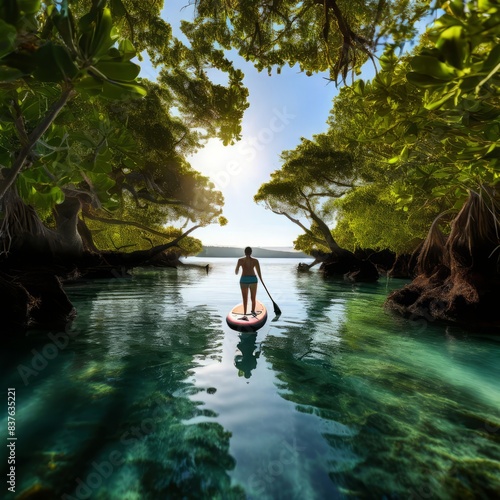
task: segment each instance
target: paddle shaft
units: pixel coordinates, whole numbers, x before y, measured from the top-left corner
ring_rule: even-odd
[[[275,303],[270,294],[265,284],[261,277],[261,282],[265,289],[267,293],[273,304],[275,314],[277,315],[281,315],[281,311],[277,304]]]

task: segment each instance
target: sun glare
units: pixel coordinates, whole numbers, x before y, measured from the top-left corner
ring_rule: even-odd
[[[217,189],[225,193],[232,190],[239,190],[242,186],[253,182],[258,177],[262,177],[262,169],[265,165],[270,163],[266,158],[265,150],[259,151],[249,142],[244,139],[238,143],[232,146],[225,146],[218,140],[214,139],[209,141],[205,147],[196,154],[189,158],[192,167],[210,178]],[[262,178],[260,183],[267,179]]]

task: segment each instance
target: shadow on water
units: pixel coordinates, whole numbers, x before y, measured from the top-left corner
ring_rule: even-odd
[[[196,416],[215,417],[214,413],[189,398],[199,390],[189,380],[189,375],[194,368],[219,355],[222,332],[220,328],[221,319],[205,307],[186,308],[176,290],[175,274],[145,273],[133,280],[97,283],[70,288],[69,295],[80,313],[71,330],[72,335],[65,346],[59,335],[61,349],[48,337],[25,350],[18,349],[6,375],[7,384],[17,388],[17,491],[24,494],[24,498],[89,498],[98,493],[100,498],[120,499],[131,498],[151,499],[164,498],[244,498],[242,489],[232,486],[228,471],[234,469],[236,463],[229,453],[230,434],[215,420],[186,424]],[[20,375],[19,365],[38,373]],[[32,348],[42,356],[34,362]],[[5,462],[1,473],[7,473]]]
[[[458,329],[452,335],[447,327],[430,323],[416,327],[410,322],[384,313],[382,307],[385,294],[376,293],[384,284],[363,286],[331,281],[320,282],[299,276],[296,285],[307,314],[300,324],[291,323],[267,336],[263,353],[276,375],[278,391],[282,398],[295,404],[296,411],[308,415],[308,427],[303,426],[300,438],[304,450],[319,432],[328,449],[320,463],[341,495],[358,498],[490,498],[500,492],[500,403],[498,349],[489,351],[495,342],[477,342]]]

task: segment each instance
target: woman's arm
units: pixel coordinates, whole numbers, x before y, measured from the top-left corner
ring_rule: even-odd
[[[255,270],[256,270],[259,277],[262,282],[262,280],[261,271],[259,262],[256,258],[255,266]]]

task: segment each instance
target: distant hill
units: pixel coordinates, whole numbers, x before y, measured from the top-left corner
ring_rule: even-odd
[[[227,247],[205,246],[202,252],[197,255],[197,257],[223,257],[238,258],[244,256],[244,252],[243,248]],[[256,258],[311,258],[311,257],[301,252],[272,249],[257,248],[253,248],[252,256]]]

